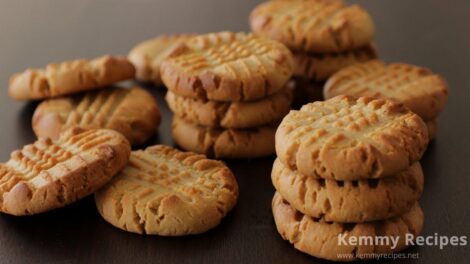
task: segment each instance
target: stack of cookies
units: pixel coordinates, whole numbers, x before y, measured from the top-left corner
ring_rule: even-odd
[[[448,87],[446,82],[443,77],[426,68],[409,64],[399,63],[386,64],[378,60],[374,60],[368,62],[355,64],[341,70],[330,77],[325,85],[324,94],[325,98],[331,98],[341,94],[357,97],[364,96],[369,96],[388,99],[403,103],[411,110],[420,116],[425,122],[427,126],[430,139],[432,139],[436,136],[438,127],[437,122],[437,117],[444,108],[448,98]]]
[[[345,96],[340,96],[321,102],[316,102],[305,105],[298,111],[292,111],[283,119],[276,133],[276,150],[278,158],[274,163],[272,174],[272,181],[277,191],[273,199],[272,208],[277,229],[283,238],[290,241],[298,250],[320,258],[342,261],[373,257],[373,253],[387,253],[399,251],[408,246],[406,239],[417,235],[421,232],[423,224],[423,213],[417,201],[423,191],[423,174],[419,161],[428,144],[428,135],[426,126],[420,117],[401,104],[386,100],[363,97],[356,99]],[[398,242],[394,244],[376,243],[367,245],[347,242],[358,241],[364,237],[392,239]]]
[[[292,99],[292,92],[285,87],[293,71],[293,61],[291,53],[282,43],[244,33],[221,32],[194,37],[174,48],[172,52],[161,65],[161,77],[168,90],[166,97],[169,107],[174,113],[172,128],[173,139],[181,148],[219,158],[253,158],[274,154],[274,137],[277,125],[284,116],[289,111]]]
[[[335,72],[345,67],[358,62],[362,62],[376,58],[377,54],[375,47],[372,43],[374,32],[374,24],[368,13],[357,5],[348,5],[339,0],[296,0],[292,1],[270,1],[257,6],[252,12],[250,18],[251,29],[256,35],[268,37],[281,42],[291,49],[294,56],[295,68],[291,84],[295,87],[295,105],[301,105],[305,103],[322,99],[322,88],[325,80]]]

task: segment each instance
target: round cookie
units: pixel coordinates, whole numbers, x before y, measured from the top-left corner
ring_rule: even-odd
[[[131,232],[142,234],[153,234],[165,236],[178,236],[203,233],[219,224],[222,218],[235,206],[238,196],[238,185],[234,176],[228,167],[219,161],[207,159],[205,156],[189,152],[182,152],[168,146],[156,145],[143,150],[133,151],[128,164],[111,182],[95,194],[96,205],[99,212],[105,220],[118,228]]]
[[[404,104],[424,120],[431,120],[436,118],[439,113],[443,110],[448,98],[448,89],[445,80],[439,75],[434,73],[428,69],[422,67],[400,63],[385,64],[384,62],[377,60],[356,64],[343,69],[331,76],[325,85],[324,91],[324,95],[326,99],[342,94],[356,97],[365,96],[395,100]]]
[[[0,211],[14,215],[31,215],[62,207],[95,192],[105,184],[127,163],[130,153],[130,146],[127,140],[119,133],[112,130],[91,130],[73,129],[63,133],[59,139],[55,141],[43,138],[12,153],[9,161],[5,163],[0,163]]]
[[[108,55],[91,60],[81,59],[59,63],[48,64],[44,69],[28,69],[24,72],[15,74],[10,78],[9,85],[9,94],[13,99],[20,100],[36,100],[49,98],[91,90],[107,86],[117,82],[133,78],[135,74],[135,69],[131,63],[124,57],[114,57]]]
[[[408,246],[406,243],[406,236],[410,234],[414,237],[418,236],[422,231],[424,220],[424,215],[418,203],[415,203],[409,211],[400,216],[385,220],[356,224],[346,224],[327,222],[323,219],[312,218],[297,211],[292,207],[276,192],[273,199],[272,206],[275,223],[278,231],[283,238],[293,244],[296,249],[307,254],[320,258],[336,261],[351,261],[363,258],[372,258],[374,254],[384,254],[401,251]],[[365,237],[372,237],[373,241],[376,236],[398,238],[398,242],[395,248],[391,245],[376,243],[372,245],[369,244],[355,245],[348,242],[350,238],[354,237],[358,240]],[[339,236],[344,237],[344,242]],[[347,254],[351,257],[346,258]]]
[[[337,0],[306,0],[302,1],[268,1],[257,6],[252,12],[250,16],[250,23],[252,31],[257,35],[271,38],[285,44],[292,50],[319,53],[328,53],[339,52],[356,49],[364,46],[368,44],[372,41],[374,34],[374,24],[371,18],[367,12],[357,5],[347,5],[341,1]]]
[[[163,84],[160,77],[160,66],[162,61],[172,52],[174,47],[178,46],[181,42],[185,41],[196,35],[188,34],[180,34],[176,35],[164,35],[142,42],[135,46],[129,53],[128,58],[132,63],[136,69],[136,79],[140,81],[152,82],[156,85],[161,85]]]
[[[364,97],[355,99],[347,96],[339,96],[322,102],[316,102],[305,105],[298,111],[291,111],[280,124],[276,133],[276,152],[280,160],[290,169],[305,175],[337,180],[346,180],[375,179],[395,175],[404,170],[419,160],[426,149],[429,140],[427,128],[423,120],[403,105],[389,100]]]
[[[434,119],[430,121],[426,121],[426,125],[428,129],[428,132],[430,140],[434,140],[437,135],[438,129],[438,120],[436,119]]]
[[[364,62],[377,58],[377,50],[374,44],[369,44],[364,47],[359,48],[354,50],[337,53],[315,53],[293,52],[294,58],[295,68],[293,76],[315,81],[325,81],[336,72],[344,68],[357,63]]]
[[[172,126],[172,132],[173,140],[182,148],[189,151],[205,154],[211,157],[220,158],[231,158],[235,159],[242,158],[253,158],[269,156],[275,153],[274,144],[274,140],[276,128],[274,125],[247,129],[226,129],[207,127],[188,122],[174,115]]]
[[[289,112],[292,101],[292,89],[287,88],[279,92],[257,101],[245,102],[232,102],[212,101],[180,96],[168,91],[166,95],[166,100],[169,107],[175,115],[190,122],[205,126],[229,128],[250,128],[274,123],[279,121]]]
[[[285,167],[280,161],[275,160],[271,176],[273,184],[282,197],[298,210],[303,213],[315,218],[323,217],[324,221],[329,221],[345,223],[358,223],[386,219],[405,213],[419,198],[423,190],[424,180],[423,173],[419,162],[414,164],[408,169],[400,173],[396,176],[379,179],[374,179],[355,181],[342,181],[328,180],[302,175]]]
[[[65,97],[47,100],[42,102],[35,111],[33,117],[32,126],[35,133],[38,137],[49,137],[56,140],[62,132],[72,127],[80,127],[86,129],[106,128],[116,130],[122,134],[134,145],[142,144],[153,134],[161,119],[159,109],[152,95],[143,89],[138,87],[127,89],[114,87],[106,89],[79,94],[72,97]]]
[[[250,34],[226,32],[221,32],[197,36],[183,43],[170,54],[168,58],[161,63],[161,77],[164,83],[170,91],[181,96],[220,101],[250,101],[260,99],[277,92],[282,89],[292,74],[294,67],[292,54],[283,44],[269,39],[257,37]]]

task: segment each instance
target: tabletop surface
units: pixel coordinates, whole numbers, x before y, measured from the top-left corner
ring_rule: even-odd
[[[240,187],[240,198],[238,204],[219,226],[205,234],[175,238],[130,234],[115,228],[103,220],[97,212],[91,196],[65,208],[32,217],[16,217],[0,214],[0,263],[106,263],[130,263],[321,263],[325,262],[299,252],[280,237],[275,228],[270,207],[274,189],[269,179],[273,157],[262,159],[226,162],[237,177]],[[196,1],[178,0],[61,1],[56,0],[28,1],[0,0],[0,79],[3,86],[0,90],[0,161],[6,161],[12,151],[36,140],[31,128],[31,117],[37,104],[14,102],[7,95],[8,79],[10,75],[29,67],[39,67],[51,62],[82,57],[90,58],[104,54],[126,54],[135,43],[163,33],[234,31],[245,31],[249,29],[247,19],[249,12],[260,1],[246,0],[200,0]],[[470,36],[469,32],[470,1],[462,0],[449,1],[433,0],[408,1],[398,0],[357,1],[370,12],[375,21],[377,30],[376,39],[381,58],[389,62],[397,61],[426,66],[446,77],[450,87],[450,100],[440,118],[438,137],[430,145],[422,161],[425,177],[425,189],[420,201],[425,213],[424,235],[470,235],[469,219],[470,153],[470,76],[468,63],[470,59]],[[411,247],[406,252],[419,252],[419,259],[406,259],[391,263],[463,263],[470,258],[468,247],[446,247],[441,250],[436,246]],[[173,145],[170,133],[171,114],[163,99],[164,89],[147,86],[157,99],[163,115],[163,122],[149,144],[163,143]]]

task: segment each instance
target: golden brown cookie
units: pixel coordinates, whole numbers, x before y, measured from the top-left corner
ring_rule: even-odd
[[[437,135],[438,129],[438,120],[436,119],[434,119],[430,121],[426,121],[426,125],[428,129],[428,132],[430,140],[434,140]]]
[[[35,133],[38,137],[49,137],[56,140],[62,132],[72,127],[80,127],[86,129],[106,128],[115,130],[121,133],[134,145],[142,144],[151,136],[153,135],[161,119],[159,109],[152,95],[143,89],[138,87],[127,89],[114,87],[108,89],[93,91],[69,97],[65,97],[47,100],[41,103],[37,108],[33,116],[32,126]]]
[[[105,220],[119,228],[131,232],[143,234],[154,234],[168,236],[178,236],[203,233],[219,224],[222,218],[235,206],[238,196],[238,185],[234,176],[228,167],[219,161],[207,159],[205,156],[189,152],[182,152],[168,146],[156,145],[146,149],[132,152],[128,165],[107,185],[95,194],[95,199],[98,210]]]
[[[275,160],[271,176],[273,184],[282,197],[289,202],[291,206],[303,213],[316,218],[322,217],[327,221],[350,223],[358,223],[385,219],[403,214],[418,200],[423,190],[424,179],[422,170],[419,162],[394,177],[354,181],[342,181],[328,180],[302,175],[285,167],[280,161]]]
[[[31,215],[62,207],[95,192],[111,179],[127,163],[130,153],[130,146],[128,142],[120,133],[105,129],[85,131],[81,129],[74,129],[66,132],[56,141],[42,138],[38,140],[33,144],[25,146],[22,150],[18,150],[13,152],[9,161],[5,163],[0,163],[0,210],[5,213],[16,215]]]
[[[364,97],[356,99],[345,96],[339,96],[323,102],[316,102],[305,105],[298,111],[291,111],[282,121],[276,133],[276,152],[280,160],[290,169],[305,175],[321,177],[327,179],[346,180],[375,179],[395,175],[407,168],[419,160],[426,149],[429,140],[427,128],[422,119],[403,105],[389,100]]]
[[[324,91],[325,98],[330,98],[342,94],[357,97],[364,96],[368,96],[395,100],[404,104],[424,120],[433,120],[443,110],[448,98],[448,89],[445,80],[439,75],[434,73],[428,69],[422,67],[400,63],[386,64],[378,60],[353,65],[342,70],[333,75],[326,83]]]
[[[325,81],[336,72],[344,68],[357,63],[364,62],[377,58],[377,50],[374,45],[370,44],[364,47],[349,51],[337,53],[317,53],[293,52],[295,65],[294,76],[297,77],[315,81]]]
[[[257,6],[252,12],[250,16],[250,23],[252,31],[257,35],[271,38],[287,45],[290,49],[299,51],[321,53],[327,53],[338,52],[356,49],[366,45],[372,41],[374,34],[374,24],[368,13],[363,9],[357,5],[349,5],[337,0],[308,0],[306,1],[268,1]]]
[[[314,218],[303,214],[293,208],[277,192],[273,198],[272,207],[275,222],[278,231],[283,238],[293,244],[295,248],[302,252],[319,258],[337,261],[351,261],[364,258],[372,258],[375,254],[397,252],[407,247],[406,236],[417,237],[421,232],[423,227],[424,217],[423,213],[418,203],[415,203],[409,211],[400,216],[385,220],[369,222],[357,224],[347,224],[328,222],[321,218]],[[387,244],[386,242],[378,243],[374,243],[376,237],[384,237],[398,239],[397,243],[394,248],[393,243]],[[355,245],[352,236],[358,241],[368,237],[372,237],[372,243],[363,243],[359,245]]]
[[[278,122],[289,112],[292,101],[292,89],[287,88],[279,92],[257,101],[243,102],[227,102],[206,100],[180,96],[168,91],[166,95],[166,100],[170,108],[175,115],[190,122],[205,126],[229,128],[247,128],[261,126]]]
[[[291,52],[281,43],[265,38],[256,37],[250,34],[226,32],[220,32],[197,36],[187,41],[174,50],[161,65],[161,77],[166,87],[174,93],[182,96],[220,101],[248,101],[260,99],[272,94],[282,89],[292,74],[294,66]]]
[[[140,43],[133,48],[129,53],[128,58],[136,68],[136,79],[141,81],[152,82],[157,85],[161,85],[163,84],[160,77],[160,67],[161,63],[172,51],[174,47],[178,46],[178,44],[185,41],[194,36],[191,34],[179,34],[177,35],[163,35]]]
[[[117,82],[133,78],[135,73],[134,67],[127,59],[123,57],[103,56],[92,60],[81,59],[59,63],[48,64],[44,69],[28,69],[24,72],[15,74],[10,78],[9,87],[9,93],[11,97],[17,100],[34,100],[50,98],[85,91],[101,88]]]
[[[242,158],[254,158],[272,155],[275,153],[274,144],[274,139],[276,128],[274,125],[247,129],[226,129],[207,127],[188,122],[178,117],[174,116],[172,126],[172,132],[173,140],[182,148],[189,151],[205,154],[211,157],[220,158],[231,158],[235,159]]]

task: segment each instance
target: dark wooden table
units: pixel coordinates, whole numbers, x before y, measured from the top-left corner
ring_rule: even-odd
[[[240,185],[240,197],[238,205],[218,227],[203,235],[174,238],[135,235],[118,230],[101,219],[90,197],[68,207],[32,217],[14,217],[0,214],[0,263],[7,263],[119,263],[319,263],[323,262],[297,251],[277,234],[270,209],[271,200],[274,190],[270,182],[270,169],[273,157],[248,161],[229,161],[228,165],[234,170]],[[42,66],[49,62],[80,57],[92,57],[104,54],[126,54],[135,43],[162,33],[181,32],[248,31],[247,15],[259,1],[241,0],[201,0],[197,1],[179,0],[62,1],[56,0],[26,1],[0,0],[0,79],[3,85],[0,94],[0,161],[6,161],[11,151],[35,140],[30,123],[36,104],[13,102],[7,95],[7,83],[10,75],[25,68]],[[380,56],[387,61],[401,61],[427,66],[446,77],[452,90],[449,102],[441,117],[438,137],[430,146],[422,161],[426,179],[425,190],[421,200],[425,215],[424,235],[470,235],[469,213],[470,159],[470,65],[470,0],[444,1],[440,0],[412,1],[359,1],[374,17],[377,29],[376,41],[380,49]],[[400,260],[395,263],[419,262],[424,263],[469,263],[469,247],[447,247],[440,251],[438,247],[423,246],[410,248],[405,252],[419,252],[419,259]],[[162,143],[173,144],[170,134],[171,114],[163,100],[164,90],[148,87],[156,97],[163,113],[163,122],[149,144]]]

